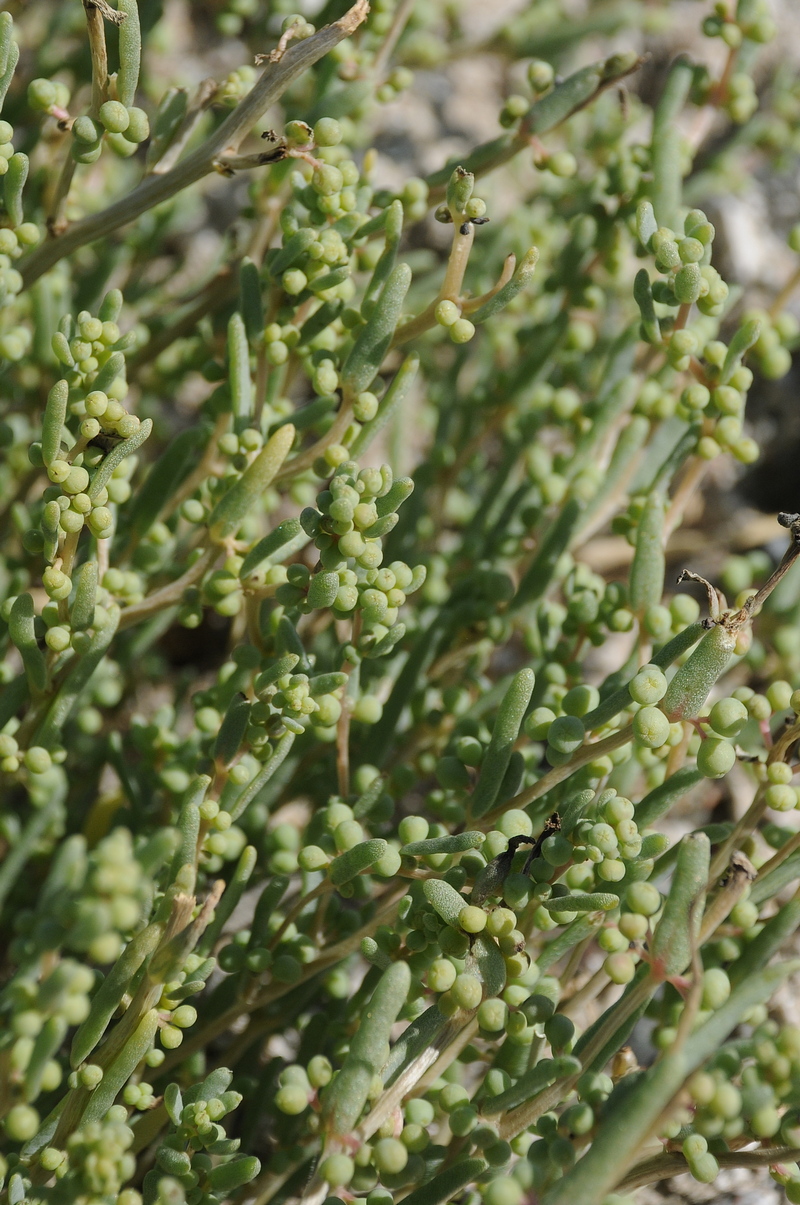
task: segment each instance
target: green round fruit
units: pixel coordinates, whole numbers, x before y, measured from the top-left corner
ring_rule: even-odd
[[[724,739],[708,737],[701,744],[697,754],[697,766],[703,776],[712,779],[721,778],[731,770],[736,760],[736,754],[732,745]]]
[[[666,715],[656,706],[649,705],[643,707],[634,715],[633,722],[634,739],[638,745],[648,748],[660,748],[668,740],[670,732],[670,723]]]

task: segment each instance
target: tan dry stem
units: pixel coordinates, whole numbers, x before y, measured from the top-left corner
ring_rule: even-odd
[[[416,317],[398,327],[392,341],[392,347],[398,346],[436,326],[435,310],[441,301],[448,300],[460,305],[460,295],[474,237],[474,226],[467,221],[467,232],[462,234],[458,219],[454,226],[453,239],[444,280],[438,294],[425,310]]]

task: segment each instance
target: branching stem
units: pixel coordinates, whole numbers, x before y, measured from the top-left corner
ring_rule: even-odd
[[[214,163],[221,155],[236,154],[240,145],[265,112],[277,101],[294,79],[316,62],[343,39],[350,36],[366,17],[369,10],[367,0],[358,0],[341,19],[325,27],[309,38],[292,44],[278,63],[269,63],[251,91],[203,144],[166,173],[146,177],[137,188],[99,213],[77,222],[59,237],[50,239],[20,262],[19,268],[26,288],[60,260],[85,245],[110,234],[214,171]]]

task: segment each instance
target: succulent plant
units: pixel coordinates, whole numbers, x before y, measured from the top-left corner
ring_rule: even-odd
[[[170,53],[170,12],[149,0],[39,2],[0,14],[0,511],[0,933],[0,1109],[2,1205],[370,1204],[621,1205],[639,1186],[685,1172],[709,1184],[723,1167],[762,1167],[800,1202],[800,1030],[775,1007],[776,992],[800,967],[789,955],[800,918],[797,824],[800,723],[800,513],[782,512],[767,550],[697,556],[718,586],[687,570],[673,587],[670,542],[700,490],[718,493],[760,454],[745,408],[752,384],[787,374],[800,327],[788,307],[800,270],[791,267],[771,304],[723,278],[706,198],[737,181],[755,156],[774,171],[800,150],[797,81],[757,57],[777,29],[763,0],[715,3],[697,34],[724,45],[718,69],[677,55],[657,88],[639,89],[641,28],[672,20],[669,7],[638,4],[572,19],[572,6],[532,4],[492,36],[509,78],[495,137],[452,158],[427,145],[413,152],[431,171],[390,186],[374,143],[382,108],[469,46],[467,18],[450,6],[386,0],[297,14],[250,0],[222,0],[187,16],[202,51],[217,34],[239,57],[228,77],[186,87],[192,71]],[[576,68],[599,33],[627,47]],[[630,573],[607,572],[599,552],[610,542]],[[650,1055],[628,1042],[641,1019],[650,1020]],[[717,818],[730,774],[740,811]],[[210,210],[222,196],[230,229],[220,236]],[[788,256],[800,250],[800,225],[788,232]],[[198,264],[199,230],[212,251]]]

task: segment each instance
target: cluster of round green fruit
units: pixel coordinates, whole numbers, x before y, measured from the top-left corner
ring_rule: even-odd
[[[29,774],[36,775],[46,774],[53,764],[52,752],[39,745],[33,745],[22,751],[15,736],[11,731],[5,731],[0,734],[0,771],[9,774],[16,774],[22,766]]]
[[[349,852],[364,842],[367,836],[361,822],[355,818],[354,809],[341,798],[334,797],[306,833],[306,843],[299,848],[296,857],[299,869],[308,875],[313,875],[322,870],[327,869],[338,855]],[[401,862],[397,852],[399,842],[388,843],[381,857],[370,865],[369,872],[383,878],[392,877],[400,868]],[[353,888],[347,883],[341,885],[349,889],[339,893],[352,899],[355,892],[359,898],[365,897],[365,881],[351,880]],[[374,824],[377,818],[372,814],[369,818]]]
[[[473,323],[467,318],[462,316],[462,309],[455,301],[444,299],[437,304],[435,311],[435,318],[437,323],[446,329],[452,342],[459,344],[468,342],[473,338],[476,329]],[[478,206],[471,201],[468,205],[472,206],[478,216]],[[485,207],[485,203],[479,202]]]
[[[219,1068],[183,1094],[177,1083],[170,1083],[164,1094],[164,1102],[171,1124],[168,1132],[157,1148],[154,1167],[145,1175],[143,1187],[146,1199],[159,1199],[159,1188],[163,1178],[176,1181],[186,1205],[217,1205],[257,1176],[260,1170],[260,1160],[251,1156],[239,1155],[240,1139],[229,1138],[222,1121],[241,1104],[243,1096],[230,1088],[232,1073],[225,1068]]]
[[[93,970],[65,957],[51,972],[37,983],[18,974],[6,988],[7,1026],[3,1041],[4,1056],[13,1070],[17,1099],[5,1121],[7,1133],[19,1141],[25,1141],[39,1128],[39,1115],[32,1105],[42,1092],[49,1093],[59,1087],[63,1078],[62,1065],[55,1056],[68,1029],[83,1022],[90,1011],[89,993],[94,986],[95,976]],[[26,933],[26,918],[21,918],[12,945],[33,949],[33,943]]]
[[[687,1083],[688,1101],[676,1109],[662,1133],[663,1140],[682,1150],[693,1176],[702,1182],[712,1183],[720,1169],[714,1154],[727,1153],[729,1142],[771,1141],[793,1146],[798,1134],[798,1111],[793,1107],[798,1079],[800,1051],[797,1027],[766,1020],[762,1008],[748,1018],[753,1028],[750,1036],[736,1042],[726,1043],[704,1068],[694,1073]],[[704,1009],[720,1007],[731,987],[720,967],[705,972],[703,1002]],[[788,1200],[795,1199],[800,1178],[796,1164],[786,1163],[771,1170],[776,1181],[786,1187]],[[660,1044],[667,1045],[671,1028],[658,1030]],[[681,1005],[671,1006],[677,1020]]]
[[[797,347],[800,334],[800,324],[794,314],[786,310],[776,315],[771,314],[764,310],[756,309],[746,311],[745,320],[759,322],[760,334],[752,349],[752,355],[759,372],[768,379],[773,380],[786,376],[792,366],[792,351]],[[795,251],[800,244],[800,239],[796,239],[790,244]]]
[[[309,610],[328,606],[343,617],[357,613],[361,629],[352,641],[357,654],[374,658],[390,651],[406,630],[398,622],[398,613],[408,594],[420,589],[425,579],[425,566],[410,567],[400,560],[383,567],[382,539],[397,525],[399,508],[412,492],[413,484],[407,477],[394,480],[390,467],[359,469],[356,463],[342,458],[326,488],[317,495],[317,507],[303,510],[300,521],[319,551],[319,569],[312,575],[304,566],[293,565],[286,572],[286,584],[278,589],[277,598],[285,607]]]
[[[653,285],[653,297],[656,303],[671,307],[696,303],[701,313],[711,316],[720,316],[728,293],[728,287],[711,264],[711,258],[715,229],[701,209],[689,210],[684,219],[684,231],[681,235],[666,227],[660,227],[650,236],[646,248],[655,255],[655,266],[666,279]],[[679,342],[670,353],[673,366],[680,366],[691,353],[682,349]]]
[[[75,320],[70,314],[64,317],[52,339],[52,350],[59,362],[68,370],[66,378],[70,388],[76,390],[76,395],[70,398],[70,413],[82,418],[87,416],[107,418],[109,423],[118,423],[124,416],[115,410],[94,414],[82,404],[84,400],[77,391],[82,387],[89,391],[99,370],[108,364],[114,352],[124,351],[132,344],[133,336],[122,336],[118,323],[123,298],[118,290],[111,290],[104,298],[95,317],[90,311],[81,311]],[[115,359],[112,364],[120,367],[108,382],[107,397],[120,403],[128,393],[122,372],[124,364]]]
[[[225,37],[232,38],[240,34],[244,27],[246,22],[258,16],[259,10],[258,0],[226,0],[225,4],[215,15],[215,22],[217,30]]]
[[[29,163],[26,155],[15,151],[13,143],[15,129],[7,120],[0,120],[0,176],[4,198],[7,224],[0,228],[0,310],[10,306],[23,288],[22,276],[13,264],[28,249],[35,246],[41,240],[41,232],[36,223],[23,221],[21,194],[29,172]],[[4,322],[4,328],[0,334],[0,359],[19,361],[27,354],[31,346],[31,330],[27,324],[15,322]]]
[[[702,28],[705,36],[722,40],[729,49],[730,60],[735,63],[735,56],[748,42],[763,45],[775,39],[777,27],[765,0],[737,4],[733,13],[725,0],[717,0],[713,14],[703,19]],[[758,98],[752,76],[747,70],[729,70],[723,88],[713,80],[706,68],[696,69],[692,95],[698,104],[717,103],[735,123],[744,125],[758,108]]]
[[[68,1138],[63,1149],[51,1146],[44,1148],[40,1156],[41,1167],[55,1176],[59,1191],[66,1200],[71,1193],[73,1200],[94,1200],[114,1198],[116,1205],[141,1205],[142,1195],[135,1189],[121,1187],[135,1174],[136,1160],[131,1148],[134,1141],[134,1133],[127,1123],[127,1111],[124,1105],[114,1105],[101,1121],[92,1121],[73,1132]]]
[[[202,622],[203,604],[212,607],[217,614],[227,617],[232,617],[240,612],[244,602],[244,597],[239,574],[244,558],[236,553],[226,558],[222,566],[213,570],[204,577],[201,588],[190,588],[183,594],[180,621],[184,627],[197,627]]]
[[[39,949],[63,944],[69,949],[83,953],[94,963],[108,964],[117,958],[128,935],[135,930],[140,920],[144,899],[145,885],[143,867],[135,855],[130,831],[120,826],[104,837],[88,853],[84,838],[75,835],[65,852],[63,866],[54,868],[53,880],[65,879],[59,889],[54,882],[46,906],[30,917],[19,919],[25,939]]]
[[[250,64],[246,63],[231,71],[219,85],[215,94],[215,100],[227,108],[234,108],[251,90],[257,78],[257,69]]]
[[[38,544],[40,552],[56,536],[77,536],[85,525],[96,539],[109,539],[114,529],[114,514],[108,504],[125,501],[130,493],[129,479],[135,469],[135,463],[120,462],[106,484],[97,490],[91,490],[90,468],[96,467],[102,457],[102,450],[95,447],[73,455],[56,457],[46,468],[52,485],[46,488],[42,496],[43,506],[40,532],[32,531],[28,542]],[[43,582],[50,598],[56,601],[70,595],[72,585],[67,586],[68,578],[57,569],[44,570]],[[96,419],[82,423],[82,441],[86,440],[88,431],[100,430]]]
[[[355,211],[361,212],[358,186],[361,181],[361,170],[351,157],[348,148],[339,144],[341,129],[333,119],[321,119],[326,124],[320,129],[315,151],[315,165],[311,170],[309,179],[301,170],[293,173],[291,180],[294,199],[307,213],[311,226],[301,228],[312,230],[325,224],[329,218],[339,219]],[[292,296],[302,293],[307,286],[308,274],[298,268],[292,268],[288,279],[285,271],[281,278],[284,290]],[[310,258],[308,264],[314,277],[320,278],[326,267],[317,260]],[[306,123],[293,123],[286,129],[289,139],[300,137],[303,132],[298,128]],[[314,129],[315,140],[317,135],[318,122]],[[286,232],[286,221],[281,225]]]
[[[127,411],[122,403],[129,390],[123,376],[124,360],[119,348],[126,345],[115,319],[122,301],[119,296],[108,295],[101,308],[102,317],[94,318],[87,311],[80,313],[74,334],[70,335],[71,319],[53,338],[53,348],[60,362],[68,369],[65,378],[54,387],[55,392],[63,387],[68,397],[68,414],[79,420],[77,433],[67,424],[60,426],[55,451],[48,453],[46,467],[52,485],[44,491],[40,530],[28,533],[28,540],[49,551],[48,560],[54,558],[61,536],[77,537],[85,524],[97,539],[109,538],[114,528],[114,515],[108,504],[125,502],[130,495],[129,479],[136,467],[136,459],[120,459],[101,488],[92,488],[92,473],[114,444],[138,434],[142,424],[137,416]],[[44,580],[51,600],[68,597],[71,588],[65,575],[52,568],[46,571],[54,581]],[[44,463],[42,442],[32,444],[29,454],[32,463],[40,468]],[[94,382],[104,388],[92,388]]]
[[[103,138],[115,153],[122,157],[128,157],[136,153],[139,144],[146,140],[150,133],[148,117],[144,110],[134,106],[127,106],[112,98],[102,103],[95,119],[84,114],[71,121],[72,155],[77,163],[94,163],[101,155]],[[61,81],[38,78],[29,82],[27,96],[29,105],[35,111],[52,115],[64,122],[68,122],[69,91]]]
[[[126,158],[135,154],[140,144],[148,139],[150,134],[149,120],[145,111],[135,106],[126,106],[115,100],[109,100],[101,105],[96,121],[88,116],[79,116],[74,120],[71,130],[73,139],[72,156],[79,163],[94,163],[100,157],[103,139],[118,156]]]
[[[342,711],[341,692],[347,681],[346,673],[334,672],[311,677],[307,674],[293,672],[300,658],[290,653],[274,665],[268,665],[256,679],[254,688],[258,701],[251,710],[251,724],[261,728],[264,733],[279,734],[281,730],[288,730],[300,735],[309,723],[316,729],[334,729]],[[249,739],[252,748],[257,749],[262,742],[254,732]]]

